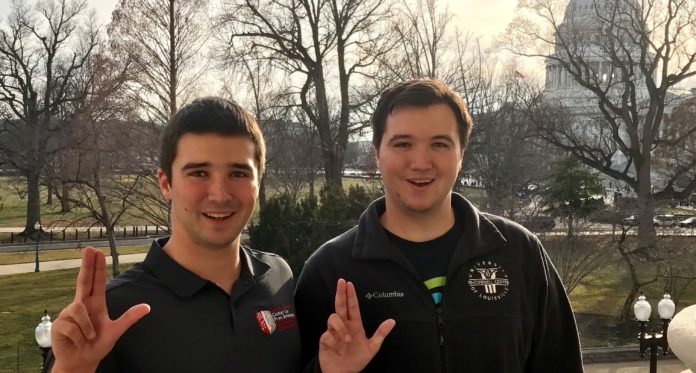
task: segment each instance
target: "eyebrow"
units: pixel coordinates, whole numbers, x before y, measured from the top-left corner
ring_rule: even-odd
[[[183,171],[194,169],[209,168],[212,164],[209,162],[194,162],[192,163],[188,163],[184,165],[181,169]],[[252,171],[252,167],[250,165],[242,163],[231,163],[227,164],[228,168],[240,170]]]
[[[388,140],[388,144],[390,144],[397,141],[406,139],[410,139],[414,136],[403,134],[397,134],[393,136]],[[430,140],[443,140],[451,144],[455,143],[453,139],[448,135],[435,135],[430,138]]]

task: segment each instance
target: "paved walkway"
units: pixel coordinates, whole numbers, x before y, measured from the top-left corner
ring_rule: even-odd
[[[585,373],[647,373],[649,370],[649,360],[646,359],[641,361],[600,364],[585,364]],[[657,363],[657,373],[681,373],[687,369],[682,362],[676,360],[659,360]]]
[[[645,359],[641,361],[614,363],[598,364],[585,364],[585,373],[644,373],[649,371],[649,361]],[[43,271],[74,268],[79,267],[82,259],[68,259],[70,260],[49,261],[40,263],[40,269]],[[5,265],[0,265],[0,276],[5,275],[34,272],[35,263],[21,263],[23,264]],[[658,362],[657,373],[680,373],[687,369],[679,360],[662,360]],[[121,263],[130,263],[142,261],[145,257],[145,253],[138,254],[120,255],[119,259]],[[107,257],[107,264],[111,264],[111,257]]]
[[[80,267],[81,259],[67,259],[69,260],[64,260],[40,262],[40,270],[43,271],[57,270],[62,269],[75,268]],[[35,263],[25,263],[9,265],[0,265],[0,275],[5,275],[25,273],[34,272],[35,268]],[[145,253],[120,255],[119,258],[121,264],[128,263],[141,262],[145,257]],[[110,256],[106,257],[107,264],[111,264],[112,261]]]

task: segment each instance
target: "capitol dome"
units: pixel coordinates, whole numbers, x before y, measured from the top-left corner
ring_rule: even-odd
[[[638,75],[626,77],[621,76],[611,58],[607,53],[610,43],[620,43],[623,51],[629,53],[632,61],[639,61],[640,51],[638,46],[632,47],[632,42],[625,30],[629,30],[636,25],[629,25],[631,19],[630,14],[633,10],[628,5],[630,1],[639,9],[636,0],[570,0],[565,10],[563,21],[558,27],[555,37],[555,51],[546,61],[546,77],[545,92],[547,99],[557,102],[574,110],[578,114],[596,112],[596,96],[576,81],[575,75],[581,75],[583,80],[593,86],[617,84],[623,79],[631,79],[637,83],[643,79]],[[647,98],[647,91],[639,92],[639,96]],[[644,87],[644,83],[638,83],[636,87]],[[582,61],[580,65],[570,63]],[[625,27],[614,27],[619,24]]]

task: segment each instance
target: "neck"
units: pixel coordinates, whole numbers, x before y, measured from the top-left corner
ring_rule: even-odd
[[[412,212],[397,208],[387,199],[385,212],[380,217],[380,222],[383,227],[395,235],[409,241],[418,242],[422,242],[431,240],[441,236],[454,226],[454,212],[451,206],[451,201],[447,199],[447,203],[436,209],[429,211]]]
[[[163,249],[170,257],[180,265],[202,278],[213,282],[229,294],[235,282],[239,277],[241,269],[240,250],[240,236],[227,247],[213,248],[201,246],[189,241],[177,237],[174,230],[170,239]]]

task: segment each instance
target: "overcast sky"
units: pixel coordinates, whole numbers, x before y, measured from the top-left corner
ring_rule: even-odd
[[[489,40],[493,36],[503,31],[513,16],[515,8],[517,4],[517,0],[444,0],[452,13],[456,14],[457,17],[455,21],[461,29],[470,31]],[[119,0],[88,0],[91,6],[97,10],[101,22],[105,24],[109,22],[111,13]],[[0,0],[0,18],[4,19],[8,13],[10,0]]]

